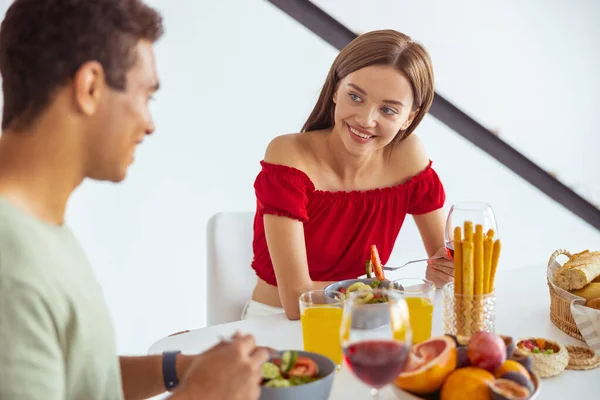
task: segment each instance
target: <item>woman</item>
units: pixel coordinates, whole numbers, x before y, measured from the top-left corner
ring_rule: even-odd
[[[434,94],[434,78],[430,59],[425,49],[405,35],[390,29],[363,34],[346,46],[339,54],[332,65],[317,103],[300,133],[277,137],[269,144],[256,182],[257,211],[254,223],[253,259],[252,266],[258,277],[258,283],[244,311],[243,318],[286,312],[288,319],[299,319],[299,295],[306,291],[323,288],[332,282],[364,275],[370,246],[376,244],[383,263],[387,262],[406,214],[413,214],[428,256],[446,256],[429,263],[425,275],[439,286],[453,278],[453,265],[446,255],[444,244],[444,189],[427,156],[419,139],[412,134],[430,107]]]

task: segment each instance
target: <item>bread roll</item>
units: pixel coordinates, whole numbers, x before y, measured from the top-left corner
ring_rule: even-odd
[[[600,283],[596,283],[592,282],[581,289],[575,290],[571,292],[573,294],[582,297],[587,300],[590,300],[596,298],[600,298]]]
[[[587,307],[594,308],[600,310],[600,297],[592,299],[591,299],[587,301],[586,305]]]
[[[597,251],[593,252],[587,251],[572,255],[569,259],[556,273],[554,283],[559,287],[568,291],[580,289],[587,285],[600,275],[600,252]]]

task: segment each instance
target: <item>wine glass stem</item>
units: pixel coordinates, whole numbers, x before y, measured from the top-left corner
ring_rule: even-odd
[[[375,388],[372,388],[370,391],[371,395],[373,400],[379,400],[381,399],[379,390]]]

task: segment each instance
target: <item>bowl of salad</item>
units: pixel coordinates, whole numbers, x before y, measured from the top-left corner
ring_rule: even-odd
[[[303,399],[328,400],[335,375],[336,366],[332,360],[320,354],[296,350],[281,351],[262,366],[261,400],[288,400]]]
[[[358,302],[364,304],[365,310],[368,306],[368,313],[364,313],[364,319],[359,308],[353,315],[352,326],[359,329],[374,329],[385,325],[389,323],[389,309],[386,296],[375,289],[397,289],[392,282],[385,278],[383,267],[380,259],[376,245],[371,245],[368,258],[365,264],[366,278],[348,279],[332,283],[325,288],[326,291],[337,291],[347,296],[354,292]],[[376,313],[373,313],[373,308],[379,309]]]
[[[391,288],[392,282],[386,280],[380,281],[374,278],[360,278],[358,279],[350,279],[336,282],[327,286],[325,290],[331,290],[340,292],[347,296],[355,292],[359,302],[364,304],[365,309],[364,318],[362,317],[361,308],[356,310],[353,315],[352,326],[359,329],[372,329],[380,327],[389,323],[389,308],[387,302],[387,298],[376,291],[377,288],[387,289]],[[374,314],[372,309],[379,310]]]
[[[386,280],[376,245],[371,245],[370,250],[370,257],[366,261],[365,266],[366,274],[366,278],[349,279],[336,282],[327,286],[325,289],[327,291],[331,290],[340,292],[346,295],[353,292],[357,292],[360,301],[366,304],[375,304],[386,303],[388,299],[373,291],[374,289],[383,288],[387,289],[391,287],[392,283],[388,280]]]
[[[359,278],[355,279],[348,279],[332,283],[325,288],[326,291],[337,291],[347,295],[353,292],[357,292],[361,302],[365,304],[378,304],[387,302],[386,298],[375,293],[374,293],[373,289],[383,288],[387,289],[391,287],[392,282],[386,280],[380,281],[375,278]]]

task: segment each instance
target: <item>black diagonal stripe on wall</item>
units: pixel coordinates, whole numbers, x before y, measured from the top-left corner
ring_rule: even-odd
[[[436,92],[435,97],[429,113],[450,128],[503,164],[552,199],[595,228],[600,230],[600,210],[550,174],[470,117]],[[307,0],[267,0],[335,48],[340,50],[357,36],[357,35],[311,2]]]

